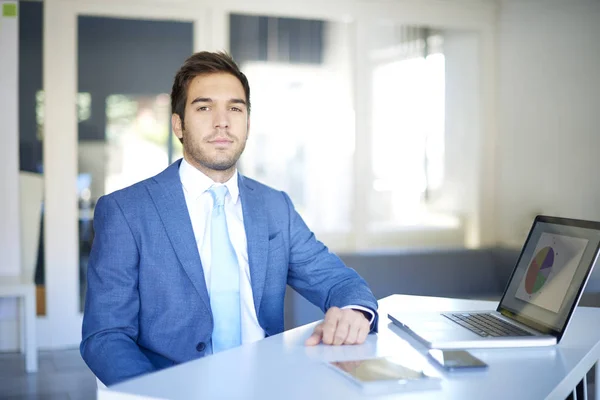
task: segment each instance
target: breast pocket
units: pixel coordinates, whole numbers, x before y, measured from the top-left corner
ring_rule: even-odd
[[[282,233],[279,232],[269,238],[268,247],[268,268],[266,278],[265,291],[266,295],[270,297],[274,296],[278,299],[283,296],[287,279],[289,252],[286,248]]]
[[[285,274],[287,270],[287,260],[289,256],[286,252],[282,233],[279,232],[269,239],[268,246],[268,258],[269,274],[274,274],[278,273]]]
[[[270,237],[269,240],[268,245],[268,249],[269,253],[279,250],[279,248],[283,246],[283,236],[281,232],[277,232],[277,233]]]

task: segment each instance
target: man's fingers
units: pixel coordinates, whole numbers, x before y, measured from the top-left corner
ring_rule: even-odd
[[[306,340],[305,345],[308,346],[314,346],[320,343],[322,338],[322,331],[323,333],[322,327],[322,323],[315,327],[315,329],[312,335]]]
[[[308,346],[314,346],[320,343],[321,339],[321,334],[319,333],[314,333],[306,340],[305,345]]]
[[[342,310],[336,307],[332,307],[326,312],[322,327],[323,332],[322,335],[322,343],[329,345],[333,344],[334,338],[335,333],[337,329],[338,323],[341,317]]]
[[[360,344],[364,343],[369,333],[370,329],[370,326],[364,327],[361,326],[358,330],[356,344]]]
[[[359,328],[358,331],[356,344],[360,344],[364,343],[370,331],[370,323],[365,316],[361,314],[360,321],[358,324]]]
[[[346,319],[350,322],[349,329],[346,339],[344,343],[350,345],[358,343],[359,335],[359,329],[364,328],[366,320],[363,314],[357,311],[353,310],[349,310],[345,315],[344,319]]]
[[[346,318],[342,318],[338,323],[334,336],[332,345],[338,345],[345,344],[350,330],[351,329],[350,322]]]
[[[325,324],[330,323],[335,323],[336,326],[338,322],[341,318],[343,313],[341,309],[337,307],[331,307],[326,313],[324,318],[324,322]]]
[[[346,340],[344,344],[350,344],[348,345],[356,344],[358,339],[358,335],[360,327],[360,325],[356,324],[354,324],[350,326],[348,334]]]
[[[333,307],[328,310],[322,323],[316,326],[314,332],[304,343],[308,346],[313,346],[322,343],[328,345],[357,344],[364,343],[370,330],[369,321],[365,318],[363,314],[354,310],[346,309],[342,310],[336,307]]]
[[[325,344],[329,345],[333,344],[335,332],[336,332],[338,320],[331,320],[327,321],[327,320],[323,323],[323,327],[322,342]]]

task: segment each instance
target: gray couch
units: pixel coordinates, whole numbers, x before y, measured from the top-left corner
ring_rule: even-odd
[[[519,250],[495,247],[478,249],[431,249],[384,251],[338,254],[346,265],[354,269],[367,281],[377,299],[393,294],[407,294],[463,298],[499,300],[510,277],[519,255]],[[323,313],[288,286],[285,305],[285,325],[287,330],[322,318]],[[600,267],[592,276],[580,305],[600,306]]]

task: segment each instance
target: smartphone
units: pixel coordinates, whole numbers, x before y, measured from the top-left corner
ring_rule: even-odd
[[[429,352],[429,356],[437,362],[440,366],[449,371],[476,368],[486,368],[487,364],[467,351],[463,350],[449,350],[431,349]]]

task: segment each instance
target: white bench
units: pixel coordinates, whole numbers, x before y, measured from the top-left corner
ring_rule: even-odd
[[[31,278],[11,277],[0,277],[0,298],[17,298],[19,301],[19,312],[20,334],[21,338],[20,343],[21,352],[25,352],[25,364],[27,372],[37,372],[38,366],[38,360],[36,338],[36,288]]]

